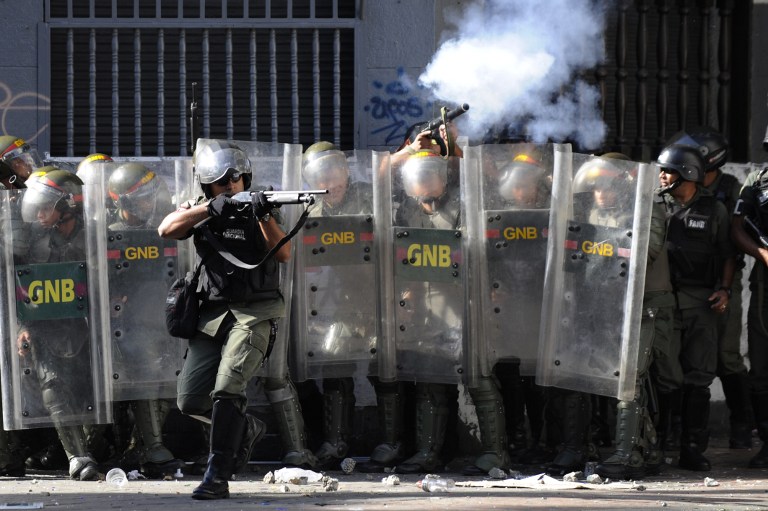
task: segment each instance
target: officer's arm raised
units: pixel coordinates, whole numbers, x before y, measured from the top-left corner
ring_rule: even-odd
[[[177,239],[184,239],[189,237],[191,231],[194,226],[208,218],[209,215],[206,203],[201,205],[184,205],[175,211],[165,217],[158,228],[159,235],[164,238]]]

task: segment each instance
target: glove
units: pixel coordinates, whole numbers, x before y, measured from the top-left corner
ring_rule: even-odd
[[[274,209],[274,205],[270,203],[263,191],[257,191],[252,196],[252,202],[253,212],[256,217],[260,220],[270,213]]]
[[[228,217],[236,215],[241,207],[243,205],[226,194],[220,194],[208,203],[207,207],[208,213],[210,217],[220,217],[218,216]]]

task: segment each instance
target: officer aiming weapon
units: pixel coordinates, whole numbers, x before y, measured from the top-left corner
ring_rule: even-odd
[[[430,136],[441,147],[441,155],[446,156],[450,156],[453,152],[453,148],[454,142],[451,138],[450,133],[446,128],[446,135],[448,139],[448,145],[440,135],[439,127],[453,120],[466,112],[470,109],[469,104],[465,103],[452,110],[444,106],[441,109],[441,115],[426,123],[417,123],[413,125],[408,129],[405,141],[398,149],[398,151],[412,143],[416,135],[423,132],[430,132]]]

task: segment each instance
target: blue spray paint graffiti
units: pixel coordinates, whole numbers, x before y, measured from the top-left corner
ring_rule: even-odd
[[[419,96],[413,95],[403,68],[398,68],[398,79],[385,84],[378,80],[372,81],[372,87],[381,93],[373,95],[364,109],[372,118],[372,128],[369,133],[379,139],[383,136],[382,142],[375,145],[399,145],[405,138],[408,128],[414,124],[428,119],[424,119],[424,112],[428,110],[432,103],[421,100]]]

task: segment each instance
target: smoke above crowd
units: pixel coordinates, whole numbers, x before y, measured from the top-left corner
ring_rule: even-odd
[[[419,79],[419,85],[429,90],[435,101],[455,105],[469,102],[471,110],[462,120],[462,133],[472,138],[481,138],[493,129],[497,130],[510,126],[521,135],[536,142],[573,140],[585,148],[599,148],[607,129],[601,118],[598,89],[579,78],[579,74],[595,67],[604,60],[604,42],[605,6],[598,0],[488,0],[470,5],[461,12],[448,12],[445,19],[455,28],[442,43]]]

